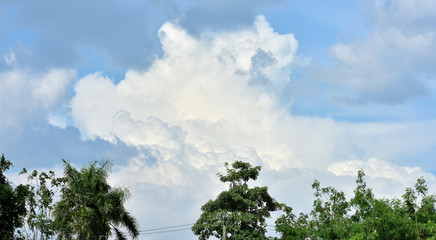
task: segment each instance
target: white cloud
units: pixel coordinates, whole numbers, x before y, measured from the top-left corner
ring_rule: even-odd
[[[436,178],[434,175],[424,171],[420,167],[399,166],[395,164],[385,161],[374,158],[371,158],[367,161],[353,160],[342,162],[337,162],[328,167],[328,171],[332,172],[337,176],[357,176],[358,170],[364,170],[367,176],[373,178],[385,178],[393,180],[394,182],[398,182],[404,185],[404,186],[408,186],[415,182],[418,178],[423,176],[426,180],[431,181],[434,185],[436,182]]]
[[[226,32],[209,32],[195,38],[175,23],[165,23],[159,31],[164,54],[146,72],[128,71],[124,79],[117,84],[101,73],[91,74],[79,80],[75,87],[76,94],[71,101],[71,116],[83,139],[100,138],[114,143],[120,141],[137,148],[140,154],[124,166],[119,166],[111,176],[111,181],[116,185],[126,185],[131,187],[134,198],[129,204],[130,209],[140,209],[143,223],[164,222],[164,218],[178,220],[183,223],[199,216],[199,207],[226,187],[217,181],[216,172],[224,172],[223,163],[239,159],[263,166],[268,176],[265,181],[281,199],[291,198],[292,192],[284,192],[283,188],[296,183],[304,196],[310,195],[310,185],[315,178],[330,179],[329,186],[335,176],[325,170],[336,162],[348,160],[354,156],[363,159],[374,157],[391,161],[397,158],[406,158],[426,151],[436,145],[436,136],[429,134],[428,129],[436,128],[436,121],[412,123],[357,123],[337,122],[330,118],[292,116],[278,99],[275,90],[285,86],[289,80],[298,43],[291,34],[277,34],[262,17],[258,17],[251,28]],[[344,61],[361,58],[352,48],[345,46],[340,50]],[[350,182],[350,177],[346,176],[335,181]],[[150,205],[152,209],[141,209],[144,204]],[[400,181],[396,178],[391,178],[395,183]]]
[[[77,77],[75,70],[61,69],[53,69],[44,73],[36,73],[20,69],[0,72],[0,112],[2,116],[0,126],[17,125],[20,121],[29,120],[32,114],[42,114],[45,119],[50,111],[54,110],[65,101],[68,94],[70,85]]]
[[[47,118],[48,122],[53,126],[60,127],[58,128],[64,129],[67,125],[67,117],[63,114],[59,114],[49,113],[48,117]]]
[[[128,112],[120,111],[114,116],[113,127],[113,133],[120,139],[128,144],[135,145],[156,145],[167,148],[174,149],[180,149],[180,146],[184,139],[183,133],[179,127],[171,127],[157,118],[153,117],[149,117],[143,121],[137,121],[133,120]]]
[[[16,63],[16,60],[15,53],[11,51],[10,53],[6,54],[3,55],[3,58],[6,64],[8,65],[12,65]]]
[[[281,86],[286,83],[291,70],[291,63],[298,44],[292,35],[280,35],[274,32],[262,16],[256,20],[254,27],[240,32],[223,32],[214,35],[210,33],[197,40],[175,24],[166,23],[159,32],[164,52],[164,57],[156,61],[146,73],[130,71],[126,74],[126,78],[117,85],[100,74],[89,75],[79,81],[75,87],[76,95],[71,102],[72,115],[84,138],[93,138],[98,137],[111,141],[118,139],[133,145],[149,145],[173,141],[162,136],[179,137],[180,133],[163,134],[156,130],[132,131],[137,126],[144,126],[150,124],[150,118],[163,124],[176,126],[187,133],[185,143],[191,143],[198,146],[212,142],[224,143],[227,148],[238,148],[252,145],[261,146],[265,140],[257,136],[266,135],[266,131],[273,131],[275,121],[279,120],[280,116],[286,114],[284,109],[279,109],[276,97],[265,88],[250,83],[251,76],[250,71],[263,71],[267,79],[278,79],[273,85]],[[253,70],[253,59],[260,51],[266,53],[268,59],[272,59],[271,63],[262,65]],[[117,115],[120,111],[128,115],[129,121]],[[125,128],[127,122],[133,126]]]
[[[347,43],[339,43],[332,46],[330,51],[332,58],[337,64],[334,68],[319,72],[319,77],[327,80],[337,86],[346,90],[348,95],[359,99],[363,102],[375,102],[387,104],[396,104],[403,103],[411,98],[428,95],[428,80],[421,76],[430,76],[432,80],[436,75],[433,66],[436,61],[436,36],[434,20],[436,15],[432,9],[436,9],[436,2],[423,0],[417,1],[408,0],[394,1],[380,1],[360,1],[362,7],[370,17],[372,31],[366,38]]]
[[[75,80],[76,76],[76,71],[72,70],[55,69],[50,71],[39,80],[31,82],[32,88],[32,95],[35,101],[42,103],[46,107],[52,107],[52,105],[57,103],[62,96],[68,89],[71,83]]]
[[[93,74],[80,79],[75,88],[76,94],[71,103],[71,114],[76,125],[85,139],[101,138],[112,142],[122,141],[133,146],[152,146],[174,151],[179,155],[187,156],[185,150],[188,146],[203,154],[204,146],[218,146],[226,152],[240,152],[251,148],[250,158],[260,162],[272,169],[303,167],[324,169],[335,161],[357,155],[364,158],[377,157],[385,159],[403,158],[424,151],[435,145],[436,137],[428,135],[427,129],[435,127],[435,121],[411,123],[354,123],[336,122],[328,118],[299,117],[290,115],[268,86],[251,83],[253,71],[260,71],[273,86],[284,86],[291,71],[291,65],[298,44],[292,35],[281,35],[274,32],[263,17],[259,17],[252,28],[231,32],[208,33],[196,39],[174,23],[166,23],[159,32],[165,56],[156,60],[147,72],[128,71],[123,81],[116,85],[109,79],[101,74]],[[256,56],[260,62],[266,59],[267,64],[259,65],[253,70]],[[344,54],[349,56],[351,50],[346,50]],[[203,166],[197,159],[196,166]],[[282,76],[272,82],[275,76]],[[260,51],[267,53],[258,55]]]
[[[394,1],[390,0],[386,1],[382,0],[373,1],[361,0],[361,4],[364,9],[371,19],[373,24],[380,29],[384,29],[393,26],[402,28],[409,31],[419,31],[422,27],[427,29],[428,25],[433,23],[430,21],[436,19],[436,5],[434,1],[430,0],[421,0],[417,1],[411,0],[400,0]]]
[[[368,187],[373,189],[376,197],[381,198],[400,198],[403,193],[404,195],[406,187],[414,188],[417,178],[424,177],[429,188],[429,194],[433,194],[436,190],[436,176],[425,171],[418,167],[401,166],[382,160],[375,158],[371,158],[366,161],[356,160],[352,160],[341,162],[337,162],[328,167],[328,171],[332,172],[337,176],[350,176],[357,177],[358,170],[364,170],[366,176],[365,178],[368,183]]]

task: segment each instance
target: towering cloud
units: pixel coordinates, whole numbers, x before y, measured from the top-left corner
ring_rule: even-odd
[[[75,95],[71,102],[71,116],[83,139],[103,139],[113,143],[122,142],[138,148],[143,154],[137,157],[132,163],[142,167],[145,172],[151,163],[153,168],[165,164],[172,164],[198,171],[219,165],[224,161],[243,159],[261,164],[271,170],[280,170],[292,168],[307,168],[323,170],[335,162],[348,160],[352,158],[367,159],[374,157],[385,159],[405,158],[419,151],[426,151],[436,144],[436,137],[427,137],[427,129],[436,126],[434,121],[421,122],[417,124],[353,123],[338,122],[328,118],[292,116],[279,100],[278,91],[288,83],[298,44],[292,34],[277,34],[263,17],[259,15],[251,27],[232,31],[206,32],[200,36],[194,37],[175,23],[168,22],[161,27],[159,35],[164,55],[155,61],[147,71],[128,71],[124,79],[117,84],[100,73],[91,74],[79,80],[75,87]],[[184,172],[178,168],[163,167],[168,171]],[[157,178],[151,177],[145,180],[160,184]],[[149,174],[142,174],[141,178],[148,178]],[[164,179],[172,174],[161,174]]]
[[[116,163],[110,177],[112,185],[130,186],[133,197],[128,204],[140,221],[142,229],[190,223],[199,216],[200,206],[226,188],[218,180],[215,173],[224,171],[223,163],[239,159],[263,167],[256,185],[268,185],[273,196],[300,211],[311,208],[312,192],[309,185],[316,179],[351,194],[357,169],[365,169],[369,184],[378,196],[397,197],[419,177],[424,175],[433,193],[436,186],[435,176],[425,170],[434,169],[434,163],[426,159],[434,156],[436,147],[434,102],[436,90],[434,65],[435,61],[434,2],[425,0],[373,1],[359,1],[369,17],[369,27],[362,38],[330,45],[337,37],[333,18],[330,27],[316,26],[326,19],[323,6],[314,11],[312,7],[291,17],[284,15],[305,6],[309,8],[310,1],[288,2],[294,10],[282,9],[267,17],[278,26],[274,30],[264,16],[255,16],[258,9],[282,3],[282,0],[200,1],[129,0],[120,5],[120,1],[45,1],[23,4],[19,1],[0,1],[0,9],[14,14],[0,14],[0,147],[26,167],[49,167],[61,158],[70,159],[77,164],[108,157]],[[301,29],[311,28],[306,37],[290,34],[295,26],[285,21],[302,22]],[[299,56],[299,44],[312,49],[317,56]],[[192,233],[186,231],[168,239],[192,239]],[[330,52],[331,59],[323,59],[320,51]],[[313,38],[330,33],[329,40]],[[347,3],[337,13],[351,8]],[[324,61],[334,60],[327,67]]]

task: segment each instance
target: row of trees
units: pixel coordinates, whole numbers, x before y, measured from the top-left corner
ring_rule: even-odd
[[[193,233],[203,240],[213,237],[231,240],[260,239],[351,239],[355,240],[372,239],[436,239],[436,196],[428,193],[428,188],[424,179],[420,177],[413,188],[407,188],[401,199],[384,199],[376,198],[371,189],[367,187],[364,172],[359,170],[353,197],[348,201],[344,193],[332,187],[322,187],[319,181],[315,180],[312,186],[315,198],[312,212],[294,215],[292,207],[278,202],[269,195],[267,187],[250,187],[247,182],[257,179],[261,168],[242,161],[236,161],[230,165],[226,163],[226,174],[217,174],[221,181],[229,185],[229,189],[219,194],[215,200],[210,200],[201,207],[202,214],[192,228]],[[50,239],[54,237],[61,239],[108,239],[113,232],[118,240],[127,237],[119,227],[124,227],[133,239],[140,235],[137,221],[124,207],[124,203],[130,196],[128,189],[111,187],[106,181],[112,165],[106,161],[93,163],[77,171],[69,162],[64,161],[64,173],[62,177],[56,177],[53,171],[45,172],[33,171],[29,174],[25,169],[19,174],[27,174],[29,182],[14,187],[4,174],[13,164],[2,155],[0,161],[0,239]],[[266,237],[266,219],[271,216],[271,212],[280,210],[284,213],[275,221],[275,229],[280,237]]]
[[[2,155],[0,161],[0,239],[50,239],[54,237],[61,239],[108,239],[112,231],[118,239],[128,239],[119,227],[125,227],[133,239],[139,235],[139,227],[137,221],[124,207],[124,203],[130,196],[128,189],[111,187],[107,182],[108,173],[111,169],[111,165],[108,161],[96,162],[84,167],[79,171],[68,162],[64,160],[64,177],[56,177],[54,171],[44,172],[33,171],[29,174],[25,168],[20,174],[27,174],[29,182],[14,187],[4,174],[13,164]],[[56,203],[54,198],[60,198]],[[60,197],[55,196],[60,192]]]
[[[315,198],[312,211],[308,214],[302,213],[295,215],[292,208],[276,201],[267,193],[267,187],[255,187],[251,188],[246,184],[250,180],[256,180],[261,169],[259,166],[253,167],[248,163],[237,161],[230,166],[226,164],[227,171],[226,175],[218,174],[221,181],[229,184],[229,189],[220,193],[216,199],[208,201],[201,209],[203,213],[192,228],[193,232],[202,240],[208,239],[212,236],[221,239],[235,240],[252,239],[273,239],[277,240],[306,239],[351,239],[355,240],[372,239],[397,239],[401,240],[414,239],[436,239],[436,195],[428,195],[428,188],[423,178],[418,179],[414,188],[407,188],[401,199],[384,199],[376,198],[371,189],[366,186],[363,170],[359,171],[353,197],[348,201],[343,192],[331,187],[322,187],[319,181],[315,180],[312,186]],[[283,213],[275,222],[275,229],[279,237],[266,237],[266,218],[270,217],[270,213],[281,209]]]

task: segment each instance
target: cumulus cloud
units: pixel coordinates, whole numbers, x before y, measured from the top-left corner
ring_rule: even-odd
[[[218,182],[216,173],[224,171],[223,162],[230,162],[237,159],[250,162],[254,165],[261,165],[266,176],[259,179],[259,184],[268,185],[281,202],[290,198],[290,192],[282,191],[287,185],[293,191],[310,198],[311,193],[310,185],[314,179],[325,180],[327,185],[345,185],[348,192],[352,193],[351,177],[340,172],[335,162],[356,158],[365,159],[375,157],[392,161],[427,151],[436,145],[436,136],[428,135],[428,129],[436,128],[436,122],[430,121],[415,123],[355,123],[339,122],[329,118],[306,117],[291,115],[280,101],[278,91],[289,83],[298,43],[292,34],[280,34],[274,31],[263,16],[258,16],[252,26],[230,31],[207,32],[194,36],[175,22],[166,22],[158,32],[162,46],[163,56],[155,60],[147,71],[128,70],[123,80],[117,83],[102,73],[94,73],[81,78],[74,87],[75,95],[70,102],[72,119],[84,140],[103,140],[113,143],[122,143],[135,148],[138,154],[125,164],[119,165],[111,176],[112,184],[130,186],[135,199],[128,203],[130,209],[139,209],[141,216],[146,216],[142,222],[148,226],[154,223],[172,224],[165,219],[171,218],[175,224],[184,223],[199,216],[201,205],[224,189],[225,185]],[[312,204],[303,197],[295,202],[298,209],[306,210]],[[392,177],[391,180],[399,187],[389,192],[395,195],[403,191],[403,183]],[[153,209],[143,208],[144,203],[153,207]]]
[[[207,34],[198,39],[191,36],[183,29],[172,23],[165,24],[159,32],[164,52],[163,58],[156,61],[147,72],[129,71],[123,81],[116,85],[109,79],[99,74],[88,75],[79,81],[75,87],[76,95],[71,102],[72,115],[84,138],[93,138],[98,137],[111,141],[118,139],[134,145],[149,142],[150,137],[139,133],[136,137],[128,136],[126,131],[120,132],[119,121],[114,117],[123,110],[135,124],[142,120],[141,126],[145,126],[151,119],[157,119],[165,125],[180,126],[187,134],[184,142],[199,145],[215,142],[223,143],[228,148],[238,148],[251,145],[261,146],[263,140],[259,136],[266,135],[266,131],[273,130],[274,124],[286,111],[279,108],[277,100],[272,90],[252,81],[253,75],[261,73],[271,85],[280,87],[287,83],[291,69],[291,64],[297,48],[297,42],[291,34],[283,35],[275,33],[263,17],[259,17],[252,28],[234,32],[223,32],[214,35]],[[268,60],[264,64],[260,64],[264,59]],[[240,137],[234,137],[238,132]]]
[[[310,209],[312,196],[311,183],[317,178],[323,185],[337,187],[351,197],[356,171],[361,168],[365,170],[370,184],[378,195],[389,197],[401,195],[405,186],[424,175],[434,190],[435,177],[407,159],[434,151],[436,138],[429,129],[436,129],[435,120],[412,122],[369,122],[353,123],[324,118],[293,115],[282,101],[284,88],[289,87],[296,62],[305,57],[297,56],[298,43],[292,34],[278,34],[262,16],[255,17],[256,9],[276,5],[283,1],[209,1],[207,5],[200,1],[185,2],[185,7],[178,1],[129,1],[120,9],[117,1],[79,1],[60,3],[49,1],[26,4],[7,0],[0,3],[14,9],[15,15],[2,15],[3,25],[2,35],[14,27],[24,32],[21,39],[6,43],[13,48],[2,53],[0,79],[0,132],[8,137],[17,134],[19,121],[29,121],[32,129],[41,128],[13,141],[2,137],[0,145],[30,163],[32,154],[58,160],[59,156],[78,162],[107,157],[117,164],[109,178],[112,184],[130,186],[133,197],[127,205],[139,219],[142,229],[194,222],[200,213],[200,206],[226,188],[217,178],[216,173],[225,171],[223,163],[238,159],[264,167],[256,184],[268,186],[273,196],[301,211]],[[361,1],[371,19],[372,32],[362,41],[335,44],[329,50],[337,65],[332,69],[317,71],[319,77],[343,91],[346,101],[397,104],[432,91],[429,87],[434,75],[434,39],[434,4],[430,1]],[[106,76],[107,72],[96,72],[77,79],[77,71],[52,67],[86,64],[86,57],[95,58],[117,68],[131,68],[120,82]],[[300,82],[302,87],[293,91],[315,92],[325,87],[312,82],[317,89],[308,89],[306,82]],[[169,239],[192,238],[192,232],[170,234]],[[69,88],[74,81],[74,95],[70,101]],[[25,154],[16,142],[24,143],[28,148]],[[50,69],[35,73],[30,66]],[[36,119],[47,121],[53,126],[34,123]],[[176,19],[162,25],[165,18]],[[66,101],[71,111],[65,114]],[[43,145],[51,145],[50,154]],[[420,79],[420,75],[427,75],[427,80]]]
[[[375,156],[387,159],[403,158],[415,153],[425,151],[435,145],[436,138],[427,136],[427,130],[435,125],[433,121],[401,124],[381,123],[353,123],[337,122],[331,119],[291,116],[279,101],[274,89],[282,87],[288,83],[297,48],[297,42],[291,34],[277,34],[263,17],[258,17],[252,27],[231,31],[209,32],[195,38],[175,23],[165,23],[159,31],[164,56],[158,59],[146,72],[128,71],[124,80],[117,84],[100,73],[92,74],[80,79],[75,88],[76,94],[71,102],[71,112],[75,125],[80,131],[84,139],[100,138],[114,143],[120,141],[139,148],[146,147],[144,160],[167,160],[178,161],[182,159],[187,164],[199,169],[209,164],[214,165],[222,161],[223,152],[229,161],[242,157],[276,170],[302,167],[324,169],[338,159],[347,159],[355,154],[366,159]],[[261,75],[268,84],[253,80]]]

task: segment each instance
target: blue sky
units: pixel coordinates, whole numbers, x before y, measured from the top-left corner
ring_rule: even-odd
[[[216,173],[224,170],[223,162],[243,160],[262,167],[261,179],[255,184],[268,186],[273,196],[301,211],[309,209],[313,200],[310,186],[315,178],[351,194],[357,169],[364,169],[375,192],[384,197],[397,197],[419,177],[424,175],[433,193],[436,187],[436,109],[436,31],[436,2],[429,0],[359,0],[353,1],[273,0],[207,1],[193,0],[63,1],[45,0],[36,2],[5,0],[0,2],[0,149],[14,164],[14,169],[62,169],[62,158],[69,159],[79,167],[92,161],[107,158],[115,163],[110,181],[115,185],[129,186],[133,196],[127,207],[134,210],[143,229],[192,223],[199,217],[201,205],[227,187],[217,182]],[[184,231],[170,235],[143,235],[140,239],[172,239],[176,236],[192,240],[192,233]]]

